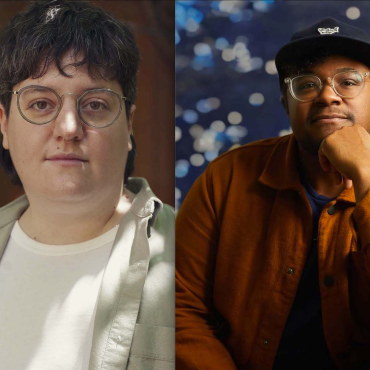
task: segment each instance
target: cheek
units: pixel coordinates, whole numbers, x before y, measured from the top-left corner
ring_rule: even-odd
[[[94,138],[97,140],[91,140],[89,144],[90,149],[91,153],[95,158],[95,163],[106,173],[111,174],[117,171],[124,167],[127,155],[127,136],[124,132],[118,131],[113,132],[108,132]]]
[[[41,154],[42,143],[45,142],[46,138],[43,138],[42,130],[37,126],[32,126],[28,125],[18,122],[10,122],[8,129],[8,134],[9,146],[12,157],[15,160],[22,161],[27,158],[27,162],[33,162],[32,158],[33,159],[37,159]]]

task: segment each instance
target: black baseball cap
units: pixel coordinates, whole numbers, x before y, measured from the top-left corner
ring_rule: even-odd
[[[359,28],[345,23],[332,18],[326,18],[308,27],[295,33],[294,33],[289,43],[283,46],[278,52],[275,59],[277,70],[281,75],[283,65],[290,65],[304,60],[315,55],[320,50],[324,50],[332,54],[344,55],[352,58],[370,66],[370,37],[366,32]]]

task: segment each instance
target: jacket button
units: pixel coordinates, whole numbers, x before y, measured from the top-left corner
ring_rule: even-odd
[[[334,277],[332,276],[326,276],[324,279],[324,285],[327,287],[329,287],[333,285],[334,283]]]
[[[287,273],[291,275],[294,274],[295,270],[294,268],[288,268],[287,271]]]
[[[335,210],[335,205],[334,205],[330,207],[329,207],[327,211],[327,212],[329,215],[333,215],[335,213],[336,209]]]
[[[267,346],[269,345],[270,341],[266,339],[264,339],[263,342],[264,345]]]

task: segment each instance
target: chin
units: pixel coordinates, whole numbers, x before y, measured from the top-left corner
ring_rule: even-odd
[[[41,189],[37,189],[37,192],[47,198],[53,201],[74,202],[82,201],[87,198],[92,191],[91,186],[84,181],[83,183],[69,180],[70,181],[58,181],[57,183],[49,182]]]

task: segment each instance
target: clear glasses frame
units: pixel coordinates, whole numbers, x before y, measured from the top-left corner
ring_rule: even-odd
[[[10,91],[13,95],[17,95],[17,105],[19,112],[24,119],[29,122],[36,125],[43,125],[48,123],[54,120],[59,114],[62,107],[62,97],[69,94],[74,95],[77,97],[77,108],[78,114],[81,120],[88,126],[96,128],[104,128],[110,126],[115,123],[120,116],[122,112],[123,107],[122,106],[122,101],[129,102],[127,98],[116,92],[110,89],[92,89],[86,91],[79,97],[73,93],[69,92],[65,93],[61,96],[53,89],[49,87],[38,85],[29,85],[15,91]],[[96,126],[91,124],[85,120],[82,116],[80,108],[80,102],[85,96],[92,92],[107,92],[111,93],[115,95],[119,98],[120,106],[119,112],[113,121],[106,125],[102,126]],[[57,96],[59,103],[58,108],[53,118],[43,123],[37,123],[30,120],[24,115],[20,107],[20,102],[19,102],[21,94],[24,90],[31,88],[40,88],[40,87],[44,88],[52,92]]]
[[[364,87],[365,83],[365,78],[370,76],[370,72],[362,73],[356,70],[349,71],[343,71],[336,74],[332,77],[328,77],[324,78],[327,79],[334,92],[339,96],[344,98],[351,99],[357,97],[362,91]],[[303,102],[308,102],[313,100],[319,96],[322,90],[323,86],[323,80],[319,77],[315,75],[311,74],[305,74],[290,78],[285,78],[284,81],[285,83],[289,84],[289,90],[292,97],[298,101]],[[355,96],[347,96],[339,93],[335,88],[334,83],[335,77],[341,74],[347,73],[350,72],[355,72],[363,77],[361,89],[359,91]],[[305,100],[298,98],[295,94],[293,88],[293,83],[295,79],[300,77],[313,77],[317,78],[320,82],[319,89],[317,95],[313,98]]]

